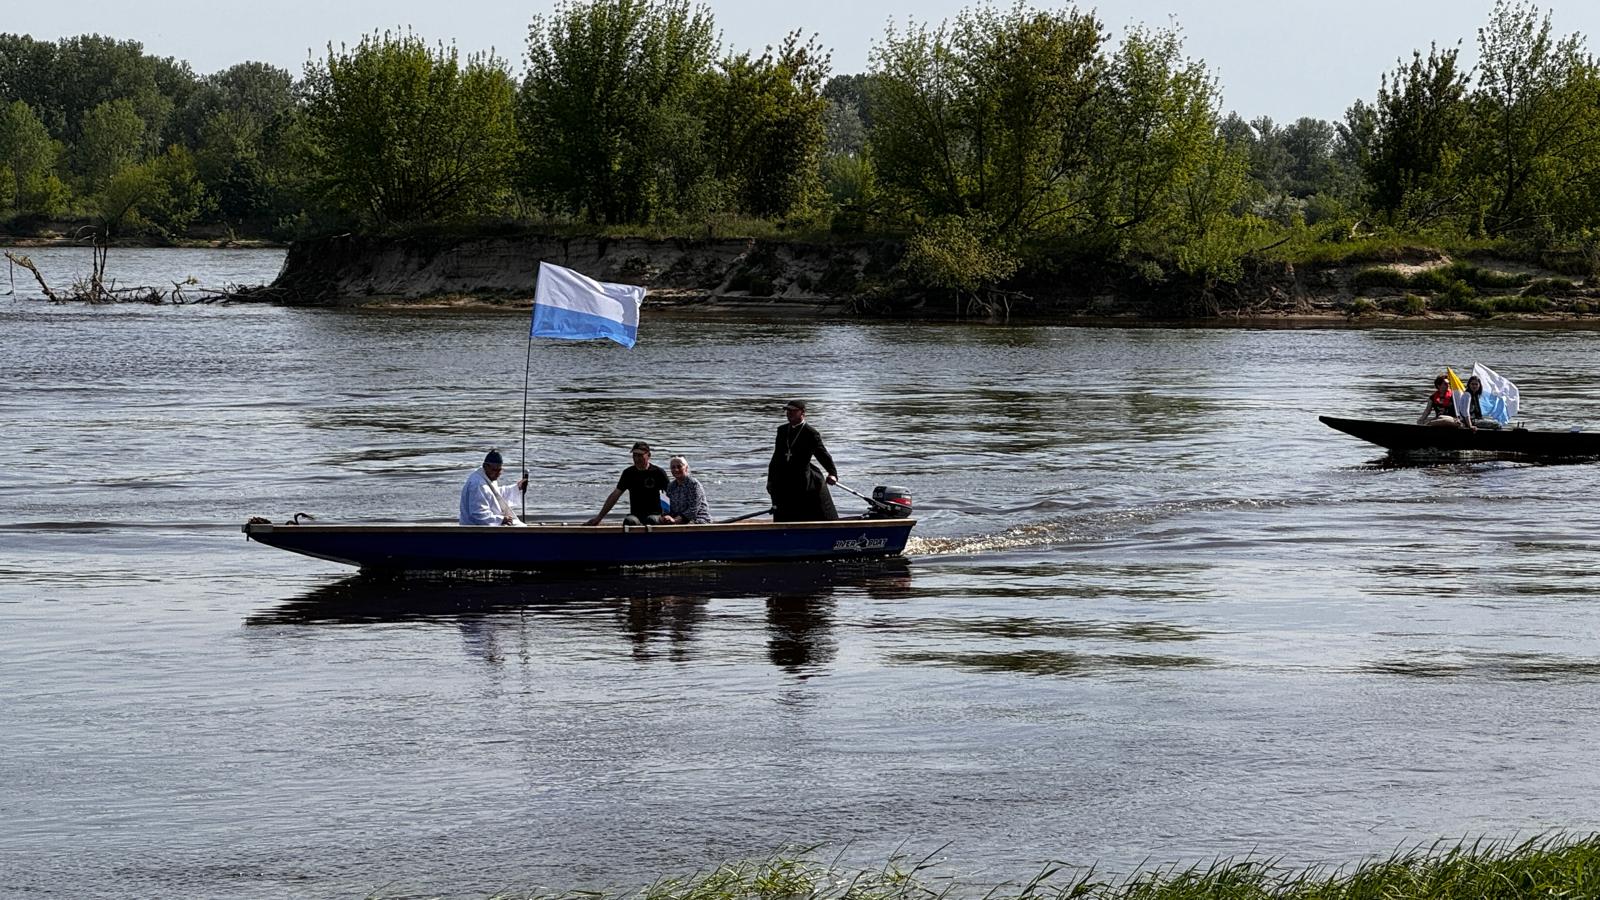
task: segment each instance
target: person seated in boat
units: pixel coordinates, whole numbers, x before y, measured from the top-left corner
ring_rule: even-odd
[[[651,449],[648,443],[640,441],[633,444],[632,453],[633,464],[624,469],[615,488],[606,499],[600,512],[585,524],[592,526],[599,525],[624,493],[628,493],[630,513],[623,520],[623,525],[661,524],[662,511],[660,494],[668,488],[670,481],[666,471],[650,463]]]
[[[674,456],[668,461],[672,480],[665,490],[670,506],[670,512],[659,517],[662,524],[707,524],[711,522],[705,491],[699,481],[690,475],[690,468],[684,456]]]
[[[1434,384],[1435,389],[1429,398],[1427,407],[1417,421],[1417,425],[1446,426],[1454,427],[1462,424],[1457,418],[1454,402],[1454,398],[1445,375],[1442,374],[1436,377]]]
[[[514,485],[502,487],[497,483],[504,466],[500,451],[492,449],[487,453],[482,466],[474,471],[463,486],[460,496],[458,524],[463,525],[523,525],[514,512],[520,505],[528,484],[528,474],[524,472],[521,479]]]
[[[1467,419],[1463,424],[1472,429],[1500,430],[1502,426],[1500,422],[1483,414],[1481,403],[1483,391],[1483,385],[1481,379],[1473,374],[1466,383],[1466,392],[1469,398],[1469,414]]]

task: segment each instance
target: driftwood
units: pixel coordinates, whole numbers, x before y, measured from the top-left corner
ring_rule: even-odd
[[[237,301],[259,301],[272,299],[271,289],[230,284],[221,289],[201,288],[197,279],[192,276],[182,281],[173,282],[170,290],[148,286],[118,287],[114,280],[108,283],[103,278],[104,255],[97,250],[95,263],[98,270],[86,279],[78,279],[64,296],[52,289],[34,263],[27,256],[6,251],[4,255],[10,262],[31,272],[45,297],[52,303],[80,302],[95,303],[133,303],[187,305]]]
[[[64,302],[51,289],[34,263],[26,255],[14,255],[9,250],[3,254],[10,262],[31,272],[45,295],[51,302]]]

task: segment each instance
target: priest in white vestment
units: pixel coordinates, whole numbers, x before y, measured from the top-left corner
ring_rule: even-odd
[[[496,482],[503,468],[503,459],[498,450],[492,450],[486,455],[483,465],[470,475],[460,492],[459,525],[523,525],[514,512],[520,505],[528,483],[526,474],[514,485],[501,486]]]

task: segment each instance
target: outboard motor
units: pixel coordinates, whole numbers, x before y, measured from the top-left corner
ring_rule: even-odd
[[[900,519],[910,517],[913,511],[912,497],[908,489],[900,487],[879,485],[875,487],[872,494],[873,503],[868,518],[883,518]]]

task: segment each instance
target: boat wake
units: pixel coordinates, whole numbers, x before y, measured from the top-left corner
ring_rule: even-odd
[[[920,557],[962,555],[1042,549],[1067,545],[1096,543],[1124,536],[1131,532],[1182,516],[1200,513],[1248,511],[1285,508],[1300,504],[1290,500],[1264,500],[1249,498],[1234,498],[1158,503],[1134,508],[1111,510],[1020,525],[999,532],[947,537],[911,537],[905,551],[906,555]]]

